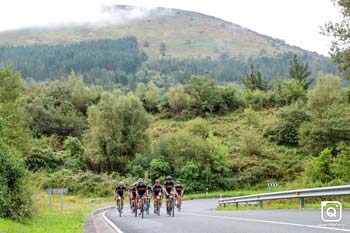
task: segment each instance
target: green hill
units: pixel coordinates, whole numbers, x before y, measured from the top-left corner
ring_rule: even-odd
[[[157,8],[149,10],[128,6],[118,5],[107,9],[112,16],[125,15],[130,11],[136,10],[142,13],[144,17],[124,17],[129,19],[125,22],[121,22],[120,16],[113,21],[104,24],[94,25],[90,24],[81,25],[44,28],[35,28],[0,32],[0,45],[22,45],[45,44],[60,44],[75,43],[88,40],[114,39],[132,35],[136,37],[141,48],[148,44],[145,49],[150,58],[156,59],[162,57],[159,48],[161,43],[165,43],[166,47],[165,56],[173,58],[205,57],[209,56],[216,58],[225,53],[234,57],[245,57],[263,55],[276,55],[285,52],[291,52],[300,54],[308,52],[297,47],[287,45],[284,41],[259,34],[234,23],[228,22],[218,18],[199,13],[175,9]],[[323,58],[315,53],[310,53],[317,59]]]

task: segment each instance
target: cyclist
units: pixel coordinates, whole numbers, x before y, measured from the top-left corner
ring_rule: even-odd
[[[173,178],[170,176],[168,176],[167,179],[164,184],[164,192],[166,196],[166,206],[168,212],[169,210],[169,199],[172,194],[174,194],[174,185]]]
[[[148,193],[147,202],[147,206],[148,210],[150,207],[150,203],[151,199],[150,201],[150,195],[152,192],[152,186],[150,185],[146,182],[145,183],[147,187]]]
[[[139,177],[138,182],[135,187],[136,189],[137,198],[138,208],[141,209],[141,203],[142,203],[141,201],[143,197],[147,197],[148,195],[148,189],[146,184],[145,184],[143,179]],[[140,211],[139,216],[141,213]]]
[[[180,181],[178,180],[176,183],[175,188],[177,200],[177,207],[180,211],[182,202],[182,197],[184,193],[184,191],[183,186],[182,186]]]
[[[159,197],[160,204],[161,203],[163,192],[163,188],[160,184],[160,180],[156,178],[154,186],[152,188],[153,192],[154,206],[154,213],[156,213],[156,207],[158,203],[157,202],[157,197]]]
[[[116,200],[116,205],[118,206],[119,199],[121,202],[121,209],[123,209],[124,202],[124,198],[127,190],[125,184],[122,182],[120,182],[118,186],[115,187],[113,191],[115,200]]]
[[[135,200],[136,200],[137,195],[136,190],[136,184],[138,183],[134,183],[131,187],[129,191],[130,196],[129,194],[130,204],[131,211],[133,214],[135,209],[133,208],[136,204]]]

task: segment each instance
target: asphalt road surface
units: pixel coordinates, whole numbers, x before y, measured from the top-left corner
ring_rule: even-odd
[[[109,210],[104,215],[124,233],[147,233],[145,232],[155,233],[159,232],[166,233],[259,233],[312,233],[335,232],[350,232],[350,210],[343,210],[343,214],[342,221],[335,223],[324,223],[321,219],[321,211],[317,209],[293,210],[251,210],[229,211],[215,211],[217,204],[217,199],[203,199],[201,200],[184,201],[183,206],[183,210],[180,212],[175,211],[175,217],[167,217],[163,202],[163,206],[160,216],[153,214],[153,206],[150,214],[143,219],[140,217],[135,217],[131,214],[129,206],[125,209],[122,217],[118,217],[116,209]]]

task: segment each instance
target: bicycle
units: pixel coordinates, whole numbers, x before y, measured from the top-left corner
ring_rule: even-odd
[[[167,213],[169,217],[170,216],[174,217],[175,203],[175,199],[173,195],[174,194],[171,194],[168,199],[168,209]]]
[[[178,194],[176,201],[176,205],[179,213],[181,211],[182,207],[182,197],[179,195]]]
[[[149,210],[147,206],[147,197],[142,197],[141,200],[141,207],[140,212],[141,210],[141,216],[143,220],[144,217],[144,213],[146,212],[147,215],[149,215]]]
[[[156,197],[155,207],[156,209],[156,213],[159,217],[160,215],[160,211],[162,202],[161,204],[161,198],[158,194]]]
[[[122,215],[121,201],[121,197],[119,195],[117,198],[117,209],[119,213],[119,217],[123,216]]]

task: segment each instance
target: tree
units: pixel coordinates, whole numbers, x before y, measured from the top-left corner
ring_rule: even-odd
[[[25,169],[23,161],[20,155],[17,151],[5,144],[3,139],[5,139],[3,131],[4,131],[6,126],[1,118],[0,119],[0,189],[0,218],[9,218],[15,220],[23,220],[23,219],[31,216],[32,213],[31,204],[32,206],[30,188],[28,184],[28,177],[29,175],[26,169]]]
[[[85,169],[85,166],[83,162],[83,157],[85,150],[78,138],[73,137],[69,137],[64,141],[65,157],[66,155],[65,162],[65,168],[66,168],[74,172],[76,172]]]
[[[306,171],[308,178],[313,182],[321,181],[321,182],[325,183],[330,181],[334,178],[331,172],[332,155],[332,151],[330,148],[326,148],[320,153],[319,157],[315,158],[312,159],[307,166]]]
[[[167,55],[165,53],[167,49],[167,47],[165,43],[163,41],[160,45],[159,50],[161,55],[163,56]]]
[[[137,89],[136,87],[135,95],[143,102],[145,109],[149,112],[157,112],[158,110],[157,106],[160,98],[159,90],[157,86],[152,82],[151,82],[146,85],[142,83],[137,84]]]
[[[311,74],[311,72],[309,68],[308,63],[304,64],[300,61],[297,55],[294,55],[292,60],[290,62],[288,73],[289,78],[292,79],[299,81],[303,86],[305,90],[307,90],[312,82],[314,81],[312,80],[307,80],[307,79]]]
[[[222,99],[219,93],[218,87],[216,86],[215,82],[208,77],[200,77],[192,76],[190,80],[190,82],[187,88],[188,93],[191,95],[194,101],[194,105],[193,105],[198,115],[200,115],[204,113],[209,112],[211,113],[219,109],[220,104],[222,101]]]
[[[179,115],[184,114],[185,110],[189,111],[191,106],[193,102],[192,98],[186,91],[184,86],[180,84],[177,85],[172,87],[168,90],[169,96],[169,103],[170,111],[177,115]]]
[[[27,149],[28,145],[29,138],[29,134],[28,127],[29,117],[23,106],[23,86],[20,73],[13,70],[12,66],[7,65],[0,69],[0,117],[3,121],[4,128],[3,129],[3,135],[0,135],[3,139],[4,142],[10,146],[14,146],[17,150],[23,151]]]
[[[310,154],[314,155],[318,155],[323,149],[327,148],[331,148],[333,153],[335,154],[338,143],[342,141],[348,145],[350,145],[350,107],[347,105],[337,105],[329,108],[322,116],[322,118],[316,117],[311,118],[311,121],[304,122],[300,129],[299,135],[300,137],[300,145],[304,146],[304,148],[308,150]]]
[[[244,84],[246,88],[253,91],[256,90],[266,91],[270,89],[270,86],[267,80],[263,77],[261,72],[259,71],[258,67],[253,66],[255,65],[250,64],[250,69],[246,74],[242,76],[241,80],[243,84]]]
[[[305,88],[303,83],[302,83],[298,80],[287,80],[283,82],[282,83],[280,93],[278,93],[282,101],[282,105],[286,105],[294,103],[299,101],[304,102],[307,100],[307,91]]]
[[[302,106],[295,104],[296,105],[291,105],[280,109],[277,113],[277,122],[273,122],[273,124],[271,127],[270,132],[266,133],[271,137],[272,140],[276,141],[280,144],[283,144],[297,146],[299,141],[299,129],[302,124],[310,119],[310,116],[306,113],[304,108]]]
[[[91,151],[98,150],[89,155],[93,157],[101,155],[102,171],[112,172],[115,171],[125,174],[127,162],[133,158],[136,153],[147,153],[150,145],[148,133],[146,131],[150,123],[150,119],[142,105],[141,101],[136,97],[132,95],[125,96],[116,94],[104,93],[101,98],[101,101],[95,106],[89,107],[88,116],[89,129],[87,133],[87,140]]]
[[[350,31],[350,4],[349,0],[333,0],[334,4],[339,8],[342,15],[342,18],[340,22],[330,22],[326,23],[323,29],[323,34],[330,36],[334,38],[331,49],[331,54],[334,62],[339,65],[338,67],[339,71],[343,74],[344,78],[350,79],[350,35],[349,37]],[[350,99],[350,93],[349,96]]]
[[[164,178],[168,175],[170,171],[170,167],[168,162],[163,159],[165,158],[162,157],[161,157],[153,159],[150,163],[150,176],[152,181],[159,178],[164,177]]]
[[[322,117],[323,114],[327,113],[328,109],[335,105],[339,104],[343,102],[341,95],[341,82],[339,78],[335,76],[329,75],[321,75],[317,80],[317,82],[313,89],[309,92],[308,105],[309,110],[319,117]]]
[[[335,177],[340,179],[345,182],[350,182],[350,146],[345,144],[346,143],[342,142],[338,144],[337,149],[338,152],[336,157],[333,160],[332,167],[331,165],[331,170]]]

